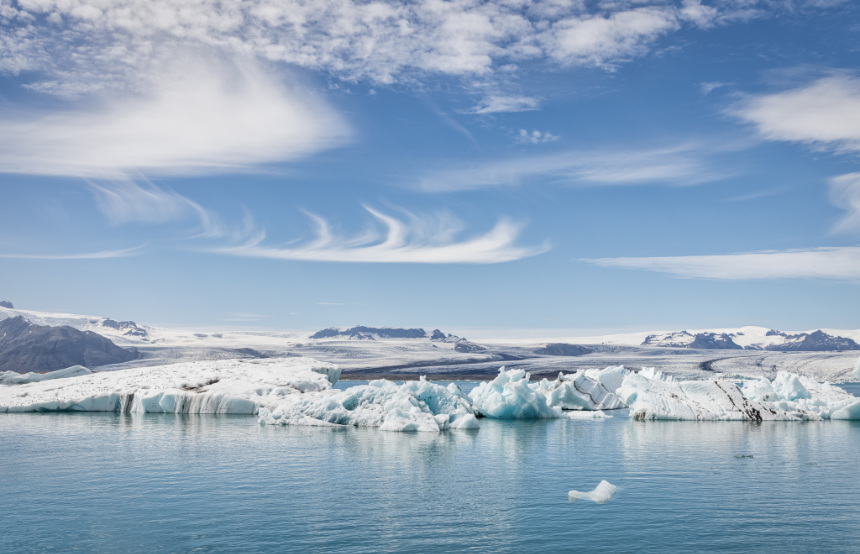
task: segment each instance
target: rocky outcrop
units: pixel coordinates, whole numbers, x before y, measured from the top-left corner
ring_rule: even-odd
[[[584,346],[564,343],[547,343],[544,347],[535,349],[534,352],[541,355],[564,356],[582,356],[590,353],[594,350]]]
[[[109,318],[101,321],[100,325],[120,332],[125,336],[129,336],[145,338],[147,334],[146,330],[140,327],[134,321],[117,321]]]
[[[778,351],[830,351],[853,350],[860,350],[860,345],[852,339],[845,337],[839,337],[831,335],[820,330],[809,333],[803,333],[795,335],[788,335],[784,333],[774,332],[768,332],[785,337],[786,341],[781,344],[768,345],[767,350]]]
[[[34,371],[39,372],[52,371],[78,365],[89,367],[125,362],[137,358],[137,351],[120,348],[107,338],[90,331],[82,331],[66,326],[56,327],[33,325],[22,316],[0,321],[0,371],[12,371],[22,373]]]
[[[12,302],[3,300],[4,301],[0,301],[0,307],[11,309],[14,309]]]
[[[414,328],[410,329],[400,328],[390,328],[386,327],[380,328],[360,326],[356,326],[347,329],[331,328],[324,329],[313,334],[308,338],[315,339],[341,337],[359,339],[373,339],[377,338],[386,339],[414,339],[427,338],[427,334],[425,330],[421,328]]]

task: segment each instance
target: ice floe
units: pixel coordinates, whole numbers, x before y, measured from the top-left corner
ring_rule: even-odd
[[[582,492],[574,490],[569,491],[568,496],[569,500],[573,502],[580,499],[587,499],[599,504],[605,503],[607,501],[616,493],[617,487],[605,480],[602,480],[593,491]]]
[[[36,382],[72,377],[76,377],[93,374],[88,368],[80,365],[76,365],[67,368],[45,373],[34,373],[34,372],[22,374],[10,371],[0,372],[0,385],[18,385]]]

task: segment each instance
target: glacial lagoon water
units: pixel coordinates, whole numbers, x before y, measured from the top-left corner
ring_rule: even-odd
[[[258,425],[252,416],[76,414],[3,414],[0,427],[0,552],[249,552],[508,551],[512,552],[603,551],[685,552],[690,551],[860,551],[860,422],[830,421],[809,423],[671,422],[634,422],[619,414],[608,420],[482,421],[481,430],[440,433],[400,433],[366,429],[341,429]],[[591,490],[604,478],[619,490],[606,504],[567,501],[569,489]]]

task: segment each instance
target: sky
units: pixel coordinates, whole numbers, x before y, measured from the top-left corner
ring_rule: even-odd
[[[0,297],[23,309],[91,314],[164,326],[306,330],[355,324],[440,328],[449,332],[686,329],[756,325],[791,330],[860,326],[860,5],[840,0],[556,0],[371,2],[348,0],[0,0]]]

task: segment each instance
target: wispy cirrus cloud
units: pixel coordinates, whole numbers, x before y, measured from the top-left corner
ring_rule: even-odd
[[[478,115],[530,111],[537,110],[540,106],[540,101],[536,98],[525,96],[514,96],[492,95],[484,98],[475,106],[465,112]]]
[[[833,204],[842,209],[847,213],[834,225],[833,231],[839,233],[853,233],[860,232],[860,172],[842,175],[835,177],[830,180],[830,198]]]
[[[252,168],[261,164],[292,160],[345,142],[350,134],[348,126],[327,104],[298,87],[290,87],[280,82],[252,60],[236,58],[226,60],[198,53],[174,52],[171,59],[158,60],[159,64],[140,86],[143,90],[125,91],[83,106],[73,103],[63,109],[41,110],[19,109],[0,113],[0,172],[71,176],[101,179],[122,178],[131,173],[159,174],[208,173]]]
[[[750,252],[730,254],[663,257],[588,258],[581,261],[604,267],[641,270],[665,273],[685,278],[697,278],[723,280],[807,279],[812,278],[842,280],[860,280],[860,247],[848,246],[793,250]]]
[[[553,183],[562,185],[613,186],[665,183],[676,185],[696,184],[718,180],[725,177],[725,173],[712,168],[698,146],[691,144],[681,144],[661,149],[577,150],[558,152],[551,154],[510,158],[463,165],[431,172],[418,179],[417,186],[425,191],[442,192],[504,186],[526,185],[534,182]]]
[[[83,260],[102,259],[119,258],[142,255],[145,245],[132,248],[111,250],[104,250],[92,252],[55,254],[10,253],[4,253],[0,252],[0,258],[5,259],[51,260]]]
[[[328,221],[309,213],[316,226],[316,238],[298,246],[277,247],[264,245],[265,233],[261,232],[251,240],[239,245],[213,249],[209,252],[235,256],[284,260],[360,263],[481,264],[491,264],[514,261],[539,254],[548,250],[548,245],[526,247],[515,245],[523,226],[502,218],[488,233],[471,238],[457,240],[463,226],[451,217],[421,217],[406,211],[404,221],[367,207],[365,208],[385,230],[383,234],[372,229],[355,236],[345,237],[335,235]]]
[[[87,186],[92,193],[100,210],[112,225],[118,225],[134,222],[158,224],[176,221],[192,221],[196,223],[197,229],[195,236],[201,238],[210,238],[221,237],[229,233],[227,228],[218,215],[204,208],[196,202],[173,191],[161,188],[144,178],[135,180],[129,179],[102,181],[89,180]]]

